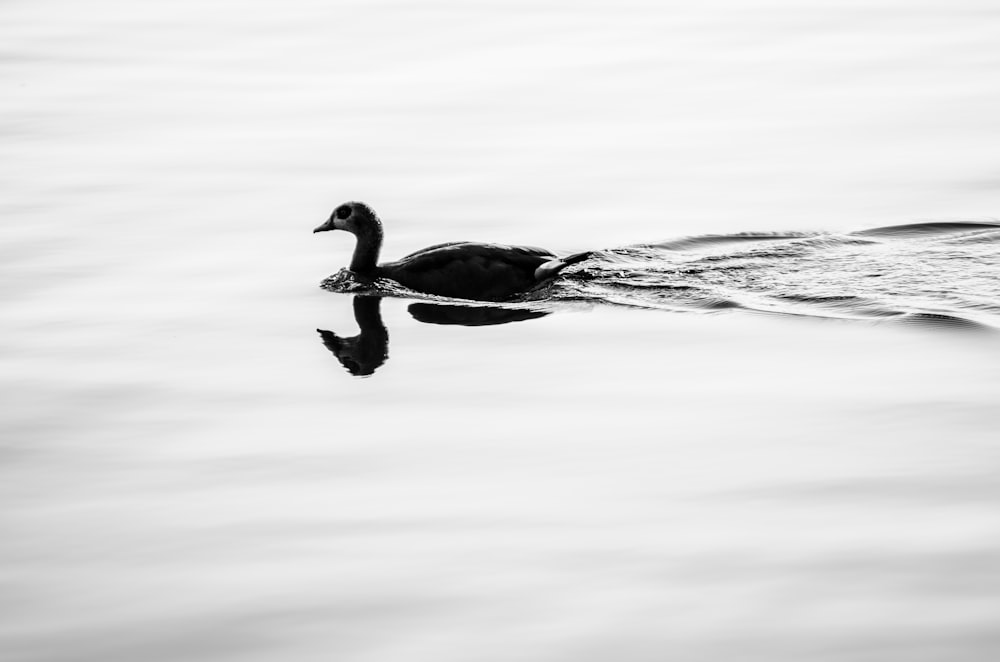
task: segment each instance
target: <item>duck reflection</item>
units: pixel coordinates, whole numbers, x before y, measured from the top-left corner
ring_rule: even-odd
[[[364,296],[354,296],[353,302],[354,316],[360,330],[358,336],[344,337],[327,330],[317,329],[324,345],[352,375],[359,376],[370,375],[388,359],[388,332],[381,319],[380,306],[382,297]]]
[[[373,374],[388,358],[388,332],[381,319],[380,306],[383,297],[376,296],[356,295],[353,299],[354,316],[360,330],[359,335],[348,337],[341,336],[328,330],[317,329],[324,345],[353,376],[367,376]],[[539,318],[548,315],[546,311],[506,308],[498,306],[470,306],[421,302],[408,305],[408,312],[419,322],[442,325],[482,326],[497,325]]]
[[[413,303],[408,307],[408,311],[416,320],[426,323],[444,325],[482,326],[503,324],[539,318],[549,314],[548,312],[522,309],[514,309],[491,306],[466,306],[426,303]]]

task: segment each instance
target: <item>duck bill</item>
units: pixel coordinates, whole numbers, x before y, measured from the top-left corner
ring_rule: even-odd
[[[335,230],[333,229],[337,229],[334,224],[334,220],[335,219],[331,218],[323,224],[317,227],[313,231],[313,233]]]

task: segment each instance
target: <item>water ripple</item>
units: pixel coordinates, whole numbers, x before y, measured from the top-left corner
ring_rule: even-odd
[[[536,308],[540,305],[571,301],[665,310],[710,312],[737,309],[801,316],[878,321],[892,320],[924,326],[971,329],[1000,328],[1000,224],[984,222],[936,222],[877,228],[848,234],[788,233],[752,233],[732,235],[709,235],[595,251],[591,259],[567,269],[552,285],[530,293],[507,305]],[[390,281],[361,283],[349,272],[343,271],[323,282],[323,287],[338,292],[371,292],[383,295],[438,299],[413,293]]]

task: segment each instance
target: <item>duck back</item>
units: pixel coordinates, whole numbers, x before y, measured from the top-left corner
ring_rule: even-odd
[[[397,261],[378,265],[378,275],[397,281],[409,289],[442,296],[490,301],[499,301],[529,290],[538,283],[535,272],[538,267],[556,258],[550,252],[540,248],[464,242],[456,242],[433,246],[411,254]]]

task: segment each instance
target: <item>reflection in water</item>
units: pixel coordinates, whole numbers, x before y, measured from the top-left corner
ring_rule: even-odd
[[[369,376],[388,359],[388,332],[381,318],[380,305],[382,297],[376,296],[356,295],[353,300],[355,318],[360,330],[358,336],[342,337],[328,330],[317,329],[326,348],[330,350],[351,374],[357,376]],[[473,306],[427,303],[413,303],[407,309],[417,321],[431,324],[473,326],[489,326],[540,318],[550,313],[544,311],[506,308],[498,306]]]
[[[325,346],[335,355],[340,362],[353,376],[369,376],[388,359],[388,332],[381,319],[380,304],[382,297],[366,296],[355,296],[353,300],[354,315],[360,330],[358,335],[350,337],[343,337],[327,330],[317,329]]]
[[[735,309],[787,315],[886,322],[949,331],[994,333],[1000,325],[1000,292],[994,270],[1000,253],[1000,224],[989,222],[940,222],[876,228],[848,234],[810,233],[759,233],[692,237],[655,244],[638,245],[589,253],[586,263],[567,270],[544,290],[535,290],[519,299],[521,305],[575,301],[657,309],[710,312]],[[371,375],[387,358],[388,335],[379,315],[379,296],[357,294],[353,304],[361,334],[347,339],[321,330],[324,343],[353,375]],[[476,326],[494,325],[540,318],[549,312],[520,307],[445,304],[431,301],[410,304],[408,311],[418,321],[430,324]],[[363,291],[403,297],[421,296],[388,279],[370,280],[346,269],[323,282],[322,287],[340,293]]]
[[[548,315],[549,311],[543,311],[523,309],[515,309],[492,306],[467,306],[426,303],[413,303],[408,308],[408,312],[417,320],[425,323],[446,325],[483,326],[503,324],[539,318]]]

